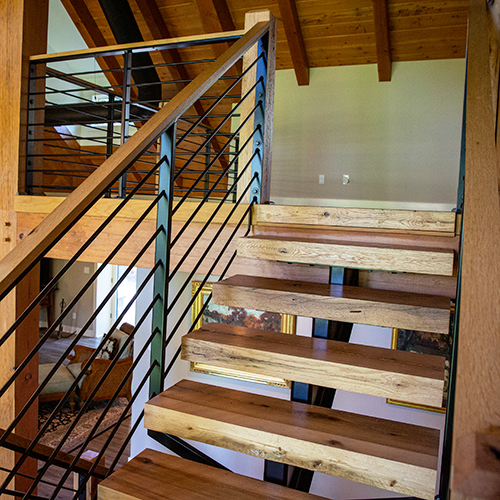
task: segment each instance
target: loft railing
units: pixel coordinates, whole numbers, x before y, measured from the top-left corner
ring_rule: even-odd
[[[148,166],[134,184],[127,184],[115,209],[40,293],[32,293],[28,307],[12,318],[10,326],[0,333],[0,349],[11,349],[22,333],[29,347],[27,355],[19,361],[0,386],[0,401],[13,417],[0,436],[0,448],[11,451],[19,428],[29,429],[32,435],[16,448],[17,456],[5,454],[7,463],[0,465],[0,493],[26,498],[56,498],[63,489],[78,499],[90,478],[103,476],[102,459],[143,389],[148,386],[150,396],[159,393],[179,355],[179,348],[170,356],[171,348],[187,330],[182,319],[190,316],[191,302],[179,312],[181,296],[195,274],[203,273],[203,284],[213,275],[224,277],[235,256],[235,238],[248,232],[252,204],[267,200],[266,170],[270,133],[264,133],[269,124],[273,87],[275,23],[271,16],[264,14],[267,21],[258,22],[236,40],[234,34],[220,38],[235,41],[225,53],[160,108],[93,172],[29,235],[22,240],[0,263],[0,300],[9,302],[16,286],[21,287],[33,274],[35,266],[104,195],[115,192],[118,180],[128,174],[155,144],[157,157],[148,156]],[[77,260],[83,260],[90,245],[98,245],[116,219],[134,197],[153,182],[155,189],[144,212],[128,226],[121,240],[52,324],[39,337],[38,322],[29,323],[40,303],[57,285]],[[37,428],[38,398],[65,364],[66,359],[136,265],[148,254],[154,253],[154,264],[130,300],[94,351],[86,357],[69,388],[57,401],[47,420]],[[89,315],[81,329],[69,342],[61,356],[50,368],[48,375],[28,394],[24,394],[25,402],[21,407],[9,407],[20,382],[28,377],[37,378],[39,353],[107,267],[132,241],[136,250],[126,269],[104,298]],[[152,299],[141,310],[116,354],[99,373],[98,382],[82,400],[79,410],[57,445],[44,455],[40,455],[40,441],[75,392],[81,395],[83,380],[97,372],[100,352],[133,305],[144,298],[148,287],[153,288]],[[112,389],[104,409],[82,444],[61,462],[61,449],[101,391],[112,380]],[[128,400],[117,421],[112,425],[95,461],[82,467],[82,454],[96,436],[102,434],[101,425],[116,400],[126,392]],[[207,134],[202,124],[241,80],[241,96]],[[111,463],[105,463],[106,475],[113,471],[142,421],[142,411],[130,421],[130,427]],[[188,258],[191,270],[174,297],[169,296],[169,287]],[[63,471],[47,492],[44,477],[56,464]],[[201,116],[192,116],[192,107],[209,95],[211,104]],[[66,482],[71,472],[85,472],[78,487],[69,488]],[[190,184],[174,199],[177,180],[190,173]],[[178,166],[179,152],[190,140],[194,145],[187,160]],[[210,144],[221,135],[226,139],[217,153],[206,154]],[[118,47],[92,51],[93,58],[125,50]],[[186,204],[200,184],[204,186],[198,203]],[[139,335],[143,336],[132,357],[122,360]],[[226,156],[226,152],[238,135],[241,139],[239,149]],[[21,491],[13,487],[20,476],[29,481]],[[137,369],[150,353],[147,370]],[[50,58],[46,56],[33,59],[48,66]],[[241,74],[235,69],[241,56],[244,60]],[[232,181],[227,184],[227,174],[232,168],[235,172]],[[70,57],[83,57],[91,51],[83,51]],[[52,56],[52,60],[64,60],[65,54]],[[220,134],[228,122],[230,133]],[[200,161],[203,167],[194,170],[193,164]],[[222,167],[220,161],[225,155],[228,163]],[[233,119],[237,112],[241,115],[238,124]],[[198,459],[204,460],[202,452],[196,452]],[[156,223],[149,222],[156,211]],[[37,470],[36,459],[44,463]],[[218,190],[218,200],[212,200]]]
[[[73,191],[152,116],[193,79],[195,74],[214,61],[211,57],[213,44],[232,43],[241,36],[241,31],[202,37],[193,37],[123,45],[106,48],[35,57],[31,59],[30,70],[27,152],[23,191],[29,194],[59,194]],[[217,174],[210,171],[195,188],[190,189],[200,172],[210,164],[212,169],[226,172],[223,180],[211,193],[212,198],[224,196],[237,174],[237,165],[227,168],[232,158],[237,155],[239,134],[234,132],[241,102],[241,65],[236,65],[230,73],[221,77],[212,94],[204,94],[177,122],[177,147],[175,153],[175,172],[183,171],[176,179],[174,193],[182,197],[188,190],[191,197],[203,197],[213,184]],[[153,143],[106,192],[107,197],[124,197],[146,174],[159,157],[159,144]],[[154,196],[158,191],[157,176],[153,176],[139,189],[138,194]],[[116,61],[112,68],[100,69],[98,63],[103,55]],[[183,59],[179,61],[178,52],[181,47]]]

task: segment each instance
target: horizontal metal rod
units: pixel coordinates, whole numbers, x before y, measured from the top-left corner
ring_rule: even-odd
[[[189,129],[185,133],[179,140],[177,143],[177,147],[181,143],[186,136],[188,136],[198,123],[205,119],[218,104],[224,96],[227,96],[231,91],[254,66],[257,63],[261,56],[259,56],[243,73],[238,79],[234,82],[223,92],[221,97],[219,97],[215,103],[211,105],[208,109],[194,125]]]
[[[256,110],[260,106],[261,102],[260,100],[258,103],[252,110],[234,133],[232,138],[229,139],[224,146],[219,152],[216,157],[212,159],[203,172],[191,187],[186,193],[183,198],[174,208],[172,214],[176,212],[188,196],[192,191],[199,183],[202,179],[204,174],[213,166],[218,159],[223,153],[226,148],[231,145],[232,140],[246,124],[251,117],[252,117]],[[189,159],[184,166],[174,177],[174,182],[180,174],[190,163]],[[233,109],[236,110],[239,104],[243,102],[243,100]],[[260,128],[260,124],[259,126],[256,128]],[[244,149],[242,148],[240,152]]]
[[[198,205],[186,222],[176,235],[171,244],[171,247],[173,247],[185,230],[194,219],[194,218],[201,209],[203,205],[201,204],[208,199],[209,195],[213,192],[223,177],[221,176],[211,189],[206,195],[202,203]],[[245,166],[241,170],[236,180],[227,193],[222,199],[218,206],[209,219],[208,224],[210,224],[213,219],[226,200],[229,195],[236,187],[238,183],[246,171],[248,169],[257,153],[255,152]],[[251,135],[247,140],[244,147],[253,139],[254,131]],[[234,158],[228,166],[228,169],[232,167],[233,163],[238,159]]]
[[[200,289],[202,288],[212,273],[228,247],[242,223],[250,211],[253,204],[249,204],[244,214],[234,229],[210,268],[201,284]],[[165,349],[173,338],[176,332],[182,323],[184,316],[190,311],[195,299],[196,298],[192,298],[169,335],[164,345]],[[184,283],[181,288],[182,292],[186,287],[189,282],[190,283],[192,278],[196,272],[197,268],[203,259],[200,259],[197,264]],[[247,190],[253,182],[253,178],[247,187]],[[169,280],[174,276],[171,273]],[[219,233],[222,231],[222,226]],[[232,261],[231,258],[229,265]],[[239,202],[242,199],[241,196]],[[215,237],[212,241],[215,241]]]
[[[219,228],[213,238],[205,249],[201,257],[191,271],[183,284],[178,291],[175,297],[167,308],[166,315],[170,313],[194,275],[195,275],[199,266],[207,256],[215,242],[219,237],[230,219],[256,177],[254,176],[237,201],[234,205],[231,211],[224,222]],[[236,233],[245,217],[246,217],[252,205],[250,204],[244,214],[226,242],[211,266],[210,271],[206,274],[210,275],[224,253],[232,239]],[[177,330],[182,323],[182,318],[187,313],[183,313],[165,343],[165,347],[166,347]],[[175,270],[169,274],[168,280],[170,284],[176,272]],[[194,302],[192,298],[185,311],[189,310]]]
[[[126,448],[137,429],[139,424],[143,420],[144,414],[144,410],[143,408],[135,422],[132,426],[130,431],[127,435],[112,463],[109,468],[109,474],[112,474],[119,460],[123,454]]]
[[[260,78],[252,87],[242,100],[236,104],[229,114],[226,115],[219,125],[215,128],[214,133],[219,131],[222,127],[229,119],[234,117],[236,112],[240,105],[244,102],[261,80]],[[193,155],[191,159],[186,162],[183,168],[184,169],[190,164],[191,160],[209,144],[211,140],[211,137],[208,137],[200,146]],[[210,163],[209,168],[216,161],[227,147],[230,146],[231,140],[229,140],[225,145],[219,152],[217,157]],[[258,106],[257,104],[252,111],[238,128],[238,132],[247,121],[254,113]],[[174,182],[182,171],[182,170],[182,168],[174,177]],[[236,137],[236,132],[232,135]]]
[[[68,261],[57,274],[37,296],[21,314],[13,324],[0,339],[0,347],[7,340],[33,310],[48,294],[56,285],[61,278],[84,252],[97,238],[132,198],[135,193],[142,187],[141,183],[135,187],[111,213],[93,233],[87,240]],[[160,160],[152,171],[140,182],[145,183],[150,176],[158,169],[163,160]]]
[[[115,357],[111,362],[96,388],[94,389],[68,430],[55,448],[51,456],[39,473],[40,475],[44,474],[50,465],[50,461],[64,444],[65,441],[89,406],[103,382],[119,359],[127,347],[132,341],[138,329],[149,313],[150,309],[148,308],[132,331]],[[71,387],[68,391],[39,431],[35,439],[38,439],[45,431],[44,427],[48,426],[53,418],[65,403],[65,401],[74,387]],[[100,349],[96,349],[82,368],[72,385],[76,385],[90,367],[92,363],[97,357]],[[93,429],[97,429],[105,415],[121,390],[127,379],[123,383],[116,391],[113,397],[101,414]],[[73,469],[77,461],[81,456],[89,441],[85,441],[80,452],[76,454],[68,470]],[[114,328],[110,328],[108,332],[103,338],[100,345],[103,345],[112,335]],[[150,306],[152,310],[152,307],[157,300],[156,296]],[[20,461],[27,459],[24,454]],[[88,437],[92,436],[91,432]]]
[[[92,467],[96,467],[100,459],[101,459],[112,440],[118,429],[124,419],[124,416],[130,409],[140,393],[145,383],[149,378],[154,368],[158,367],[158,363],[155,359],[147,371],[136,390],[133,394],[131,398],[117,423],[117,425],[113,431],[111,432],[101,450],[89,472],[89,474],[93,471]],[[75,496],[77,496],[83,491],[90,476],[87,476],[81,479],[83,479]],[[133,369],[131,367],[130,374],[127,374],[127,377],[132,374]]]

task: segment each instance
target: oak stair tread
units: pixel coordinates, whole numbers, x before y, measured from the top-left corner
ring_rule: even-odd
[[[386,245],[378,243],[366,243],[362,244],[347,242],[338,243],[331,240],[276,236],[259,236],[239,238],[237,244],[237,253],[239,257],[297,263],[344,267],[360,269],[452,276],[454,267],[454,251],[450,249],[434,248],[424,248],[396,245]]]
[[[338,321],[388,327],[392,327],[445,334],[449,333],[450,307],[450,298],[441,296],[339,285],[334,285],[241,275],[236,275],[212,285],[213,303],[227,306],[248,308],[265,311]]]
[[[99,500],[180,500],[221,500],[225,499],[252,500],[319,500],[318,496],[289,489],[282,486],[239,475],[232,472],[205,465],[156,451],[147,449],[115,472],[98,486]]]
[[[429,500],[434,499],[440,430],[428,428],[258,395],[183,380],[146,403],[144,425],[149,429],[222,447],[254,456],[297,466]]]
[[[441,406],[443,397],[445,362],[445,357],[401,351],[316,338],[299,336],[226,324],[211,323],[182,337],[182,359],[190,361],[311,384],[431,406]]]
[[[394,230],[408,232],[420,232],[427,233],[431,232],[455,234],[456,216],[454,212],[389,209],[336,207],[300,206],[257,204],[252,207],[252,220],[254,225],[269,224],[297,225],[308,226],[362,228],[369,228],[379,230]]]

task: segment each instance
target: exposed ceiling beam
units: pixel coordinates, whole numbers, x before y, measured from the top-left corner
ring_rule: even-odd
[[[205,33],[214,33],[228,31],[232,31],[236,29],[229,9],[226,0],[194,0],[197,7],[202,25]],[[218,57],[228,49],[230,45],[226,43],[212,45],[215,57]],[[235,65],[236,70],[231,69],[227,74],[232,75],[241,74],[242,68],[242,61],[237,61]]]
[[[170,32],[157,5],[155,0],[135,0],[146,23],[154,39],[160,39],[171,38]],[[165,64],[176,64],[167,67],[171,75],[173,80],[183,80],[188,81],[191,79],[189,74],[185,67],[181,64],[182,60],[178,49],[165,50],[160,52]],[[194,105],[197,114],[201,116],[205,113],[205,109],[201,102],[197,101]],[[211,141],[211,145],[216,152],[220,152],[222,148],[215,136]],[[228,163],[222,155],[218,161],[223,169],[227,168]],[[188,83],[176,83],[178,90],[181,90]],[[204,119],[203,122],[206,126],[212,127],[208,119]]]
[[[278,3],[283,24],[284,24],[285,32],[298,84],[299,85],[309,85],[309,63],[299,19],[295,0],[278,0]]]
[[[224,31],[232,31],[236,29],[230,12],[226,0],[195,0],[199,12],[203,27],[206,33],[212,33]]]
[[[109,45],[89,10],[84,0],[61,0],[63,5],[89,48],[100,47]],[[120,69],[121,65],[115,56],[106,56],[108,57],[98,58],[98,63],[103,71]],[[119,71],[103,73],[112,85],[122,85],[123,80]]]
[[[376,47],[379,81],[391,81],[391,69],[392,64],[390,42],[390,37],[387,0],[373,0]]]

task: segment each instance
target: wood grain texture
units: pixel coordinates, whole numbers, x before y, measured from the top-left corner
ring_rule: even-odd
[[[240,39],[213,64],[209,67],[171,100],[127,141],[88,178],[53,212],[7,256],[0,263],[0,294],[4,293],[32,263],[49,248],[54,241],[83,214],[100,195],[128,166],[151,143],[205,92],[233,64],[235,60],[246,52],[268,30],[267,23],[259,23]]]
[[[339,65],[377,63],[372,0],[353,2],[349,0],[296,0],[310,68]],[[465,51],[468,1],[464,0],[443,1],[439,0],[405,1],[396,3],[388,2],[392,56],[393,61],[407,61],[465,57]],[[293,69],[293,63],[277,1],[265,0],[248,0],[242,1],[227,0],[229,13],[236,28],[243,29],[246,11],[258,9],[270,9],[278,21],[278,38],[277,67],[281,69]],[[193,3],[179,0],[157,0],[158,10],[174,35],[183,36],[202,33],[204,29],[201,18]],[[99,28],[108,38],[109,28],[103,15],[94,5],[98,4],[97,0],[86,0]],[[140,18],[134,10],[140,29],[145,30]],[[85,38],[85,26],[79,28]],[[73,3],[83,3],[83,0],[72,0]],[[190,50],[182,50],[186,56]],[[131,2],[133,10],[135,2]],[[221,3],[211,0],[214,4]],[[220,16],[221,21],[226,17]]]
[[[273,118],[274,94],[275,48],[275,34],[276,20],[269,10],[249,11],[245,16],[245,30],[249,30],[258,23],[265,22],[269,24],[270,50],[268,61],[265,120],[265,135],[262,139],[263,143],[260,149],[263,160],[261,185],[262,185],[260,202],[269,201],[270,188],[269,184],[271,163],[272,129]],[[242,79],[241,96],[247,96],[240,106],[240,124],[249,118],[245,125],[240,132],[240,145],[244,145],[251,137],[255,128],[255,115],[253,111],[256,104],[256,89],[251,90],[257,80],[257,66],[250,67],[258,56],[258,47],[256,43],[251,49],[246,52],[243,58],[243,72],[247,71]],[[240,152],[238,163],[239,172],[249,163],[254,153],[254,140],[252,139]],[[241,177],[237,186],[237,197],[239,198],[252,179],[252,169],[250,165]],[[242,199],[243,203],[249,203],[253,196],[250,189]]]
[[[500,427],[500,399],[492,396],[491,388],[497,386],[500,379],[500,337],[498,333],[500,326],[500,291],[498,284],[500,273],[500,210],[498,196],[497,171],[495,143],[495,119],[492,106],[486,3],[480,0],[470,0],[468,63],[466,156],[462,275],[460,311],[460,331],[458,345],[457,371],[452,464],[455,468],[460,467],[457,451],[459,439],[470,434],[488,432],[490,426]],[[457,488],[453,482],[452,493]],[[463,498],[453,494],[453,498]]]
[[[380,419],[240,392],[187,381],[182,381],[145,404],[145,427],[151,429],[231,449],[259,457],[286,463],[380,487],[385,489],[428,499],[434,499],[439,431]]]
[[[63,202],[65,198],[46,196],[41,197],[29,196],[16,196],[14,200],[15,213],[49,214]],[[131,199],[115,217],[132,219],[140,217],[151,204],[151,200]],[[106,217],[119,206],[122,200],[110,198],[102,198],[93,205],[85,215],[92,217]],[[202,203],[185,201],[172,217],[175,222],[186,222]],[[218,207],[218,203],[204,203],[193,219],[193,222],[206,223]],[[216,224],[222,224],[234,208],[234,204],[223,204],[211,221]],[[236,208],[232,217],[228,220],[228,224],[234,224],[239,221],[249,206],[242,203]],[[156,210],[147,215],[146,219],[156,221]],[[177,206],[178,202],[174,200],[173,207]]]
[[[420,404],[438,406],[442,404],[444,381],[444,357],[393,350],[301,336],[291,336],[286,334],[222,324],[208,324],[182,338],[182,359],[202,363],[311,384],[382,397],[387,397]]]
[[[454,252],[450,250],[426,250],[400,246],[389,246],[370,244],[363,246],[347,242],[343,244],[330,243],[324,240],[314,240],[251,236],[238,240],[238,256],[249,258],[322,265],[374,270],[452,276],[454,266]]]
[[[24,188],[24,182],[18,179],[25,171],[24,165],[26,148],[28,95],[29,83],[29,56],[46,51],[47,43],[48,1],[27,0],[19,1],[8,0],[0,3],[0,74],[2,75],[0,85],[0,128],[2,135],[0,150],[1,181],[0,188],[0,259],[4,258],[16,245],[17,218],[14,209],[14,197],[19,188]],[[26,398],[31,386],[30,381],[18,380],[2,397],[0,403],[0,427],[7,428],[12,421],[21,402]],[[26,345],[25,339],[18,337],[22,332],[17,332],[0,347],[0,387],[12,376],[18,355]],[[9,328],[16,318],[16,291],[9,293],[0,304],[0,337]],[[0,466],[11,469],[15,460],[14,452],[4,449],[0,449]],[[23,490],[31,482],[23,479],[17,479],[8,486]],[[36,414],[32,410],[23,422],[22,430],[36,422]],[[29,460],[22,470],[28,474],[36,470],[36,464]],[[3,470],[0,474],[0,484],[6,478]]]
[[[449,330],[450,302],[448,298],[428,295],[359,288],[339,285],[327,285],[238,275],[213,284],[213,303],[236,307],[242,307],[281,313],[353,323],[410,329],[447,334]]]
[[[285,487],[243,476],[156,451],[146,449],[99,485],[99,500],[216,500],[227,499],[250,500],[307,500],[320,499],[320,497],[290,489]]]
[[[390,32],[388,10],[388,4],[387,0],[373,0],[374,19],[375,27],[377,61],[378,74],[380,82],[390,81],[391,79],[392,62],[391,55]]]
[[[37,55],[30,57],[30,61],[48,61],[62,60],[73,57],[84,57],[88,55],[93,55],[106,54],[112,52],[119,54],[127,50],[139,50],[144,48],[148,48],[152,45],[150,41],[143,41],[133,43],[114,45],[109,45],[100,47],[47,54]],[[206,34],[172,38],[164,39],[155,41],[154,46],[155,50],[159,50],[168,49],[170,45],[175,47],[180,45],[203,41],[209,38],[216,40],[222,38],[226,38],[229,36],[243,36],[245,32],[240,30],[232,32]]]
[[[278,0],[279,9],[284,27],[287,41],[289,46],[290,54],[292,60],[297,82],[299,86],[304,86],[309,84],[309,64],[303,36],[295,0]]]
[[[268,205],[255,205],[252,210],[253,223],[257,225],[264,224],[287,224],[312,225],[334,227],[369,228],[392,230],[438,232],[454,234],[456,214],[452,212],[438,212],[407,210],[372,209],[352,208]]]

